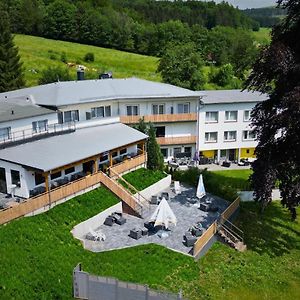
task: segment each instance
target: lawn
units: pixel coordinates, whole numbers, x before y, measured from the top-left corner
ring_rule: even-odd
[[[167,174],[162,171],[158,170],[156,170],[156,171],[144,168],[140,168],[136,170],[131,172],[124,175],[123,178],[133,186],[139,191],[143,190],[167,176]],[[121,182],[125,187],[127,183],[122,182]]]
[[[156,81],[160,81],[160,76],[156,71],[158,62],[158,58],[130,53],[116,50],[68,42],[47,39],[45,38],[17,34],[14,39],[16,44],[19,48],[19,51],[23,64],[26,82],[27,86],[37,85],[41,70],[51,66],[55,66],[59,65],[63,67],[66,65],[60,59],[63,52],[67,54],[67,61],[77,64],[83,64],[89,69],[85,74],[90,78],[98,78],[99,72],[112,71],[115,78],[121,78],[136,77]],[[88,51],[94,53],[95,61],[91,63],[84,62],[83,58]],[[74,67],[69,70],[75,80],[76,67]]]
[[[259,214],[255,203],[244,203],[237,223],[245,231],[245,240],[249,250],[243,253],[239,253],[221,243],[216,243],[205,257],[196,262],[191,258],[156,245],[147,245],[120,250],[101,253],[92,253],[83,249],[79,241],[73,239],[70,230],[77,224],[116,203],[117,199],[103,187],[89,193],[77,197],[63,204],[57,206],[48,212],[37,216],[19,219],[0,227],[0,299],[72,299],[72,269],[78,262],[82,262],[84,270],[95,274],[116,277],[122,280],[147,284],[153,288],[170,290],[176,292],[182,287],[185,296],[191,300],[202,299],[297,299],[300,293],[300,221],[291,222],[289,214],[282,208],[278,202],[271,205],[263,216]]]
[[[256,42],[261,45],[268,45],[270,43],[271,39],[271,29],[269,28],[265,28],[263,27],[258,30],[260,31],[253,31],[253,35]]]

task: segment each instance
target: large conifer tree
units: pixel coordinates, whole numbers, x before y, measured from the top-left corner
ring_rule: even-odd
[[[263,102],[257,105],[252,113],[252,123],[258,135],[258,145],[256,149],[257,160],[254,163],[253,167],[254,173],[252,177],[256,200],[261,201],[264,208],[271,200],[272,189],[278,181],[282,199],[282,204],[288,208],[291,212],[293,220],[296,218],[296,208],[300,202],[300,0],[278,0],[279,5],[287,9],[287,16],[280,24],[273,29],[272,34],[272,40],[270,46],[263,51],[253,67],[253,71],[248,80],[248,87],[269,94],[269,100]]]
[[[0,6],[1,15],[0,20],[0,92],[4,92],[20,88],[24,86],[24,80],[22,72],[22,64],[20,61],[20,57],[18,54],[18,48],[14,45],[13,38],[10,30],[10,26],[7,13],[2,11]]]

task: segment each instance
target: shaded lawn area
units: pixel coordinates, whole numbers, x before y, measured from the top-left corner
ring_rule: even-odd
[[[248,181],[249,177],[253,172],[251,169],[243,169],[241,170],[227,170],[215,171],[211,172],[213,173],[220,176],[227,178],[240,179],[246,181]]]
[[[139,191],[140,191],[148,187],[162,179],[166,177],[168,175],[162,171],[158,170],[156,170],[156,171],[144,168],[140,168],[124,175],[123,174],[123,178],[133,186]],[[121,181],[122,185],[127,188],[127,187],[126,183]]]
[[[300,293],[300,231],[299,216],[297,222],[291,222],[289,213],[280,207],[280,203],[272,203],[263,216],[259,214],[255,203],[243,203],[237,223],[245,232],[245,239],[249,250],[243,253],[239,253],[221,243],[216,243],[205,257],[196,262],[191,258],[156,245],[148,245],[102,253],[92,253],[83,249],[79,241],[73,239],[70,230],[77,224],[114,204],[118,201],[110,192],[102,187],[87,194],[79,196],[63,204],[57,206],[48,212],[34,217],[20,219],[0,227],[0,299],[72,299],[72,271],[77,262],[82,262],[84,270],[95,274],[115,277],[127,281],[148,284],[153,288],[170,290],[176,293],[181,286],[186,297],[192,300],[201,299],[296,299]]]

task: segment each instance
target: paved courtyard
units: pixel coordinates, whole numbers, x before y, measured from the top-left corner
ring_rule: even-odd
[[[123,214],[127,221],[125,224],[121,225],[113,224],[113,227],[102,225],[95,231],[100,231],[105,234],[107,240],[99,242],[87,240],[83,236],[85,248],[94,252],[99,252],[129,247],[151,243],[155,243],[166,247],[175,251],[190,255],[193,247],[186,247],[183,243],[183,235],[192,226],[198,222],[201,222],[203,228],[208,228],[219,216],[227,207],[229,203],[222,199],[208,194],[205,198],[211,200],[213,205],[219,208],[218,212],[204,212],[199,209],[199,201],[196,201],[195,195],[196,191],[194,188],[188,187],[181,187],[182,192],[177,195],[170,189],[166,190],[170,196],[169,204],[174,213],[177,218],[177,226],[172,225],[167,232],[168,236],[163,238],[159,237],[158,233],[145,236],[137,240],[133,239],[129,235],[130,230],[134,228],[144,228],[144,222],[148,221],[151,215],[154,211],[157,205],[151,205],[149,216],[143,219],[129,215]]]

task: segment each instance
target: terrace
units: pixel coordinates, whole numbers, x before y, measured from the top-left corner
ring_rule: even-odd
[[[85,248],[94,252],[100,252],[131,247],[139,245],[154,243],[168,248],[174,251],[189,255],[193,255],[193,246],[188,247],[183,244],[183,235],[194,225],[200,221],[204,231],[205,230],[218,219],[221,213],[225,211],[229,204],[228,202],[218,197],[209,194],[206,199],[211,201],[213,205],[220,209],[216,212],[206,212],[199,209],[199,201],[195,200],[195,189],[187,186],[182,186],[181,189],[183,191],[179,194],[175,194],[173,189],[169,188],[163,191],[169,193],[170,199],[168,202],[177,219],[177,226],[172,226],[167,232],[169,237],[161,238],[157,233],[147,235],[137,240],[133,239],[129,235],[130,230],[134,228],[143,228],[145,223],[150,217],[158,205],[150,205],[150,210],[148,215],[143,219],[127,214],[122,214],[126,219],[126,223],[122,225],[113,224],[113,226],[100,225],[95,231],[103,233],[106,237],[105,241],[91,241],[82,236],[81,239],[83,242]]]

